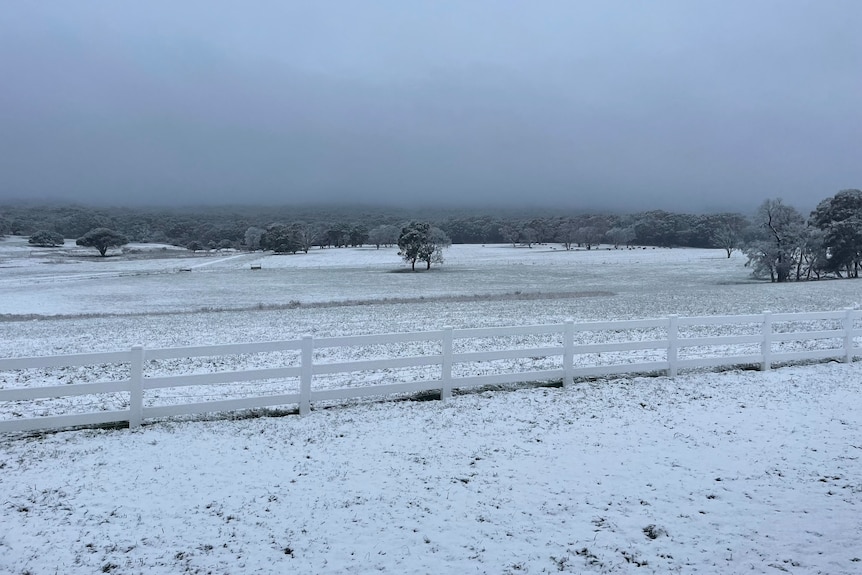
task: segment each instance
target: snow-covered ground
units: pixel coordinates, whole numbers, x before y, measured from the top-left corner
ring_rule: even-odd
[[[375,402],[316,410],[307,418],[238,416],[154,422],[138,430],[102,429],[4,437],[0,445],[0,572],[5,573],[406,573],[862,573],[862,400],[862,362],[788,367],[765,373],[750,371],[687,374],[674,378],[624,378],[581,382],[571,389],[541,388],[460,394],[446,402]],[[0,243],[0,357],[121,349],[140,342],[153,347],[292,338],[307,332],[319,336],[477,326],[531,324],[594,319],[859,308],[860,288],[854,280],[771,285],[750,281],[743,257],[703,250],[599,250],[567,252],[551,247],[453,246],[442,269],[406,274],[393,249],[331,249],[290,256],[255,254],[132,254],[102,259],[67,246],[63,255],[42,254],[14,238]]]

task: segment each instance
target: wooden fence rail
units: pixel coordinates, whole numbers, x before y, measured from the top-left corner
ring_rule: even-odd
[[[660,371],[673,378],[680,370],[755,365],[766,371],[776,364],[833,358],[851,363],[862,351],[856,340],[862,338],[862,310],[693,317],[576,323],[569,319],[561,324],[457,329],[449,327],[434,331],[321,338],[304,337],[296,340],[156,349],[135,346],[127,351],[54,356],[0,359],[0,386],[20,371],[109,364],[128,366],[128,378],[114,381],[0,389],[0,433],[127,422],[132,429],[149,419],[183,415],[294,405],[305,416],[314,403],[350,400],[354,398],[439,391],[442,400],[449,398],[455,389],[526,382],[561,381],[565,387],[578,378]],[[298,381],[298,388],[289,392],[228,399],[146,406],[146,393],[168,388],[215,386],[264,380]],[[290,354],[291,364],[252,369],[173,375],[146,376],[147,362],[187,360],[191,358],[235,356],[276,352]],[[15,416],[16,407],[39,400],[121,392],[128,395],[128,409],[30,417]],[[393,383],[314,388],[314,377],[417,368],[434,368],[437,376]],[[315,351],[416,343],[433,346],[435,351],[413,355],[344,361],[315,361]],[[469,343],[498,339],[520,338],[521,346],[474,350]],[[551,366],[524,370],[522,364],[556,357]],[[486,365],[491,373],[475,374],[464,366]],[[733,331],[727,335],[701,334],[705,330]]]

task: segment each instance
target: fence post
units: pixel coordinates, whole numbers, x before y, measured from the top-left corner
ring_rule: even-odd
[[[844,361],[849,364],[853,359],[853,348],[854,340],[853,333],[855,324],[854,311],[852,308],[848,308],[843,319],[844,339],[844,350],[845,354]]]
[[[143,379],[144,349],[142,345],[135,345],[131,348],[129,390],[130,394],[129,405],[129,428],[132,429],[139,427],[142,423],[143,415]]]
[[[299,406],[299,412],[300,416],[308,415],[310,411],[310,407],[311,387],[313,371],[313,337],[309,335],[302,336],[301,349],[300,397]]]
[[[667,354],[668,366],[667,375],[672,378],[676,377],[678,369],[677,365],[678,357],[678,315],[672,315],[669,316],[668,327],[668,347]]]
[[[454,328],[451,326],[445,326],[442,331],[442,351],[441,374],[442,385],[440,397],[444,401],[452,396],[452,377],[453,355]]]
[[[563,388],[569,387],[573,383],[574,371],[574,320],[569,318],[564,321],[564,355],[563,359],[564,375]]]
[[[772,323],[772,315],[770,311],[763,311],[763,337],[761,346],[762,362],[761,371],[767,371],[771,369],[772,339],[773,328]]]

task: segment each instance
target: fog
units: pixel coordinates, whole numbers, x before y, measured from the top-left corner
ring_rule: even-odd
[[[841,189],[862,186],[862,111],[862,4],[854,0],[810,1],[510,2],[387,2],[140,2],[6,3],[0,25],[0,201],[31,199],[118,205],[351,202],[368,204],[482,206],[521,205],[595,209],[746,210],[773,196],[805,209]]]

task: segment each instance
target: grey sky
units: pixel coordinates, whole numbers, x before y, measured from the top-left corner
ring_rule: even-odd
[[[424,2],[407,0],[230,2],[194,1],[7,2],[0,22],[0,198],[50,198],[102,204],[355,202],[413,204],[531,204],[630,210],[657,208],[685,210],[749,209],[770,196],[807,209],[841,189],[862,186],[862,0],[502,1],[467,0]]]

